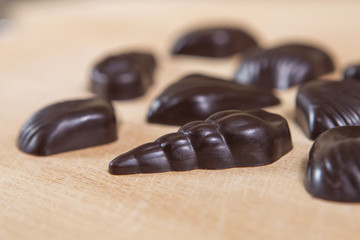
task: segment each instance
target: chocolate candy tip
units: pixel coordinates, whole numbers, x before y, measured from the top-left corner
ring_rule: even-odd
[[[120,175],[131,174],[140,173],[140,169],[138,167],[137,161],[135,157],[130,153],[126,153],[124,154],[119,156],[114,159],[109,163],[108,172],[113,175]]]

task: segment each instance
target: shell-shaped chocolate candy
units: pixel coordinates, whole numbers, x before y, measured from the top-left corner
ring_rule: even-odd
[[[299,88],[296,100],[296,112],[295,116],[296,120],[310,139],[314,139],[323,132],[329,129],[340,126],[347,126],[360,125],[360,82],[352,80],[336,82],[331,81],[317,80],[304,84]]]
[[[298,44],[289,44],[263,50],[258,49],[250,52],[245,56],[235,75],[235,81],[239,83],[253,85],[268,88],[287,88],[315,79],[320,76],[330,72],[334,70],[334,64],[330,56],[325,51],[314,46]]]
[[[360,126],[348,126],[344,127],[337,127],[329,130],[321,134],[315,141],[311,149],[306,171],[305,186],[309,193],[315,197],[329,200],[347,202],[360,202]]]
[[[110,102],[97,98],[89,98],[91,99],[75,100],[63,102],[51,105],[42,109],[34,114],[23,126],[18,137],[17,143],[20,150],[33,155],[44,156],[84,148],[103,144],[115,141],[117,138],[117,133],[116,120],[113,108]]]
[[[153,84],[153,76],[156,65],[156,60],[150,53],[130,52],[129,53],[125,53],[108,57],[99,62],[93,69],[91,77],[91,91],[104,99],[113,100],[122,100],[135,98],[144,95],[149,87]]]
[[[358,65],[352,65],[345,68],[344,73],[344,79],[346,80],[350,79],[351,80],[360,80],[360,64],[356,64]]]
[[[259,166],[269,164],[277,160],[292,149],[292,143],[289,129],[286,120],[281,116],[267,112],[263,110],[259,110],[244,112],[236,110],[228,110],[213,114],[205,121],[195,121],[188,123],[182,127],[176,132],[165,135],[150,143],[147,143],[119,156],[110,162],[109,167],[109,173],[114,174],[153,173],[157,172],[174,171],[184,171],[196,169],[222,169],[236,167],[248,167]]]
[[[221,57],[228,57],[240,53],[244,52],[254,47],[258,46],[257,42],[254,37],[245,31],[241,29],[237,28],[225,27],[215,27],[211,28],[198,29],[190,32],[178,39],[175,45],[172,50],[172,54],[177,55],[192,55],[196,56],[220,58]]]
[[[148,122],[175,125],[182,125],[188,122],[196,120],[204,120],[212,114],[219,111],[232,109],[245,110],[249,110],[256,109],[278,104],[281,102],[279,100],[270,89],[262,89],[238,84],[232,81],[228,81],[204,75],[194,74],[185,77],[165,89],[152,103],[147,115]]]

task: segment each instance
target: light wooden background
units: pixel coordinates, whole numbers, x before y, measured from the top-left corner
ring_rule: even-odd
[[[126,176],[113,176],[107,173],[108,163],[116,156],[136,146],[156,138],[178,128],[147,124],[145,120],[145,114],[151,102],[169,83],[190,72],[201,72],[224,77],[232,77],[238,59],[214,60],[184,58],[172,59],[168,54],[174,39],[190,27],[226,23],[235,23],[251,30],[266,46],[292,40],[308,40],[323,45],[335,56],[339,73],[344,65],[356,61],[360,61],[359,2],[353,1],[203,1],[47,1],[30,3],[24,2],[14,8],[12,16],[14,21],[0,33],[0,239],[359,239],[360,208],[358,204],[343,204],[313,199],[303,188],[304,167],[311,142],[307,140],[293,120],[294,104],[296,88],[278,93],[284,104],[267,110],[281,114],[288,119],[292,133],[294,150],[270,166],[210,171],[201,170]],[[155,84],[145,97],[135,100],[115,103],[119,126],[119,140],[107,145],[45,157],[34,157],[20,152],[15,145],[19,128],[35,111],[47,105],[58,101],[91,96],[87,90],[89,73],[93,64],[108,53],[138,48],[153,51],[158,56],[159,64]]]

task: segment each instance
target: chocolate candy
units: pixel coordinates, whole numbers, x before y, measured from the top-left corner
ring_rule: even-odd
[[[195,74],[184,77],[179,81],[171,85],[160,94],[152,103],[147,115],[148,122],[175,125],[182,125],[188,122],[196,120],[204,120],[212,114],[219,111],[231,109],[248,110],[260,108],[278,104],[280,101],[275,96],[271,90],[255,88],[250,86],[245,86],[221,79],[199,74]]]
[[[339,126],[343,126],[360,125],[360,82],[352,80],[337,82],[319,80],[305,84],[299,88],[296,100],[296,120],[310,139],[315,139],[318,135],[327,130]]]
[[[110,102],[96,98],[90,98],[92,99],[76,100],[63,102],[48,106],[35,113],[24,125],[21,130],[18,139],[18,146],[20,150],[33,155],[43,156],[84,148],[103,144],[115,141],[117,138],[116,120],[113,108]]]
[[[247,51],[247,50],[257,46],[257,41],[248,33],[241,29],[228,27],[216,27],[212,28],[208,28],[195,30],[178,39],[172,51],[172,54],[190,55],[206,57],[228,57],[240,53]]]
[[[245,56],[242,63],[235,74],[235,78],[236,82],[244,84],[255,85],[267,88],[286,88],[312,80],[322,75],[330,72],[334,70],[334,65],[332,60],[328,54],[325,51],[313,46],[297,44],[288,44],[265,50],[259,50],[259,49],[252,51]]]
[[[360,80],[360,64],[358,65],[352,65],[347,67],[344,71],[344,78],[345,80],[350,79]]]
[[[151,54],[145,53],[129,52],[131,53],[126,53],[108,57],[100,62],[94,67],[91,78],[91,91],[103,98],[110,100],[122,100],[135,98],[144,95],[149,87],[153,84],[153,75],[156,64],[155,58]]]
[[[119,156],[110,162],[109,167],[109,173],[114,174],[153,173],[157,172],[174,171],[184,171],[196,169],[220,169],[236,167],[248,167],[259,166],[269,164],[277,160],[292,149],[292,142],[288,126],[286,121],[283,117],[260,110],[244,112],[236,110],[228,110],[213,114],[205,121],[195,121],[188,123],[179,129],[178,132],[167,134],[150,143],[147,143]]]
[[[315,141],[310,152],[306,172],[305,186],[309,193],[315,197],[333,201],[352,202],[360,202],[360,126],[349,126],[345,127],[337,127],[329,130],[321,134]]]

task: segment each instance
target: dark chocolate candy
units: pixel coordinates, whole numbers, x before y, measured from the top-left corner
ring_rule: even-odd
[[[310,139],[315,139],[318,135],[327,130],[339,126],[343,126],[360,125],[360,82],[352,80],[337,82],[320,80],[307,83],[299,88],[296,100],[296,112],[295,116],[296,120]]]
[[[260,110],[244,112],[236,110],[228,110],[213,114],[205,121],[195,121],[188,123],[179,129],[178,132],[167,134],[150,143],[147,143],[119,156],[110,162],[109,167],[109,173],[115,174],[152,173],[170,171],[184,171],[196,169],[220,169],[236,167],[248,167],[259,166],[269,164],[277,160],[292,149],[292,143],[289,129],[286,121],[283,117]]]
[[[345,127],[337,127],[329,130],[321,134],[315,141],[310,152],[306,171],[305,186],[309,193],[315,197],[329,200],[347,202],[360,202],[360,126],[349,126]]]
[[[346,67],[346,69],[344,71],[344,79],[346,80],[350,79],[351,81],[351,79],[356,80],[360,80],[360,64],[358,65],[353,65]]]
[[[325,51],[313,46],[297,44],[288,44],[265,50],[259,50],[259,49],[252,51],[245,56],[242,63],[235,74],[235,78],[236,82],[244,84],[255,85],[268,88],[286,88],[309,81],[334,70],[334,65],[332,59]]]
[[[43,156],[84,148],[103,144],[115,141],[117,138],[117,132],[116,121],[114,111],[110,102],[97,98],[90,98],[92,99],[76,100],[63,102],[48,106],[35,113],[24,125],[20,132],[17,143],[20,150],[33,155]]]
[[[149,87],[153,84],[153,75],[156,64],[155,58],[151,54],[145,53],[129,52],[131,53],[126,53],[108,57],[97,64],[92,71],[91,82],[91,91],[103,98],[110,100],[122,100],[135,98],[144,95]]]
[[[247,50],[258,46],[256,41],[253,36],[241,29],[228,27],[217,27],[213,28],[208,28],[195,30],[178,39],[172,51],[172,54],[191,55],[206,57],[228,57],[240,53],[247,51]]]
[[[179,81],[171,85],[160,94],[153,102],[148,112],[147,118],[148,122],[175,125],[182,125],[188,122],[196,120],[204,120],[212,114],[224,110],[232,109],[245,110],[250,110],[275,105],[280,103],[279,99],[275,97],[272,91],[267,89],[261,89],[249,86],[241,85],[233,82],[198,74],[194,74],[184,77]]]

